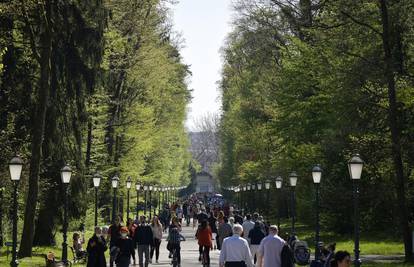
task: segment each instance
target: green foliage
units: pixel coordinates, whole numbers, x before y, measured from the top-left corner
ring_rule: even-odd
[[[244,182],[260,181],[282,175],[286,182],[291,169],[299,173],[297,196],[299,220],[313,224],[314,198],[311,170],[315,164],[321,164],[324,170],[321,187],[322,224],[330,231],[341,233],[352,233],[352,185],[348,175],[346,163],[352,153],[359,151],[366,163],[361,183],[361,218],[363,231],[387,231],[394,233],[402,230],[395,219],[399,217],[396,194],[396,171],[393,162],[389,117],[388,84],[384,76],[386,72],[384,58],[381,11],[376,1],[333,1],[318,5],[311,1],[291,1],[289,8],[283,1],[271,1],[267,4],[257,1],[240,1],[237,5],[233,31],[229,36],[223,51],[224,62],[221,83],[223,112],[220,125],[221,143],[221,165],[220,176],[222,185],[237,185]],[[397,92],[398,120],[401,130],[402,155],[408,200],[412,199],[413,136],[411,130],[414,124],[413,115],[414,84],[412,78],[413,51],[411,42],[414,23],[409,18],[409,10],[413,11],[412,3],[402,1],[388,4],[391,27],[390,35]],[[406,202],[412,212],[412,201]]]

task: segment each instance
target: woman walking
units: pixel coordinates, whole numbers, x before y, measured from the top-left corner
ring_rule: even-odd
[[[202,221],[200,226],[198,230],[197,231],[196,236],[198,240],[200,257],[199,256],[199,261],[203,261],[203,267],[205,264],[210,267],[210,259],[209,252],[212,247],[212,232],[210,227],[207,222],[208,221]]]
[[[158,216],[154,216],[153,218],[150,226],[152,230],[153,234],[153,242],[151,246],[150,257],[150,263],[152,263],[152,259],[155,251],[155,255],[156,263],[158,263],[159,257],[159,251],[162,237],[163,229],[162,224],[161,224],[159,219]]]
[[[115,245],[117,249],[117,254],[115,258],[115,262],[117,267],[129,267],[130,263],[130,260],[133,254],[135,254],[134,245],[133,247],[133,242],[128,236],[129,231],[127,227],[123,226],[120,230],[121,238],[117,240],[116,245]]]

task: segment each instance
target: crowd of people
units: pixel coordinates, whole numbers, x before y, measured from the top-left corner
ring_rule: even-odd
[[[210,266],[210,250],[219,250],[219,267],[277,267],[292,266],[292,254],[289,243],[279,236],[279,228],[275,225],[271,225],[267,222],[256,212],[252,214],[244,214],[225,202],[220,194],[194,194],[171,205],[165,204],[161,213],[148,220],[145,214],[134,220],[129,218],[124,225],[121,215],[117,217],[110,227],[95,227],[95,233],[87,243],[86,251],[82,250],[83,239],[76,232],[73,237],[73,245],[79,257],[87,255],[87,267],[106,267],[108,263],[104,253],[109,249],[109,266],[124,267],[137,264],[141,267],[146,267],[150,264],[159,262],[160,247],[164,233],[168,233],[166,240],[169,257],[177,259],[178,267],[181,263],[181,241],[186,240],[181,233],[183,224],[193,228],[199,247],[199,255],[198,260],[206,266]],[[330,266],[341,267],[350,267],[350,253],[343,251],[338,251],[326,267]]]

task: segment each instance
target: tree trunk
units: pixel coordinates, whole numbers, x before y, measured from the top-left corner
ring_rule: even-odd
[[[382,21],[383,32],[382,36],[384,53],[385,66],[384,67],[384,72],[388,87],[389,119],[389,125],[391,132],[392,152],[394,168],[396,176],[397,201],[399,206],[401,230],[403,236],[406,260],[408,261],[413,259],[412,254],[412,245],[411,228],[409,222],[406,195],[406,181],[404,176],[401,146],[401,131],[397,115],[398,111],[397,108],[396,89],[394,72],[393,67],[393,60],[391,52],[390,31],[390,27],[388,19],[388,10],[386,0],[380,0],[380,9]]]
[[[44,26],[44,28],[40,36],[40,57],[39,61],[40,67],[40,76],[38,92],[37,106],[35,114],[33,119],[32,132],[31,155],[30,164],[29,181],[25,212],[24,223],[21,241],[20,244],[19,257],[30,257],[32,254],[32,248],[33,244],[36,207],[38,199],[38,185],[40,166],[42,158],[42,148],[44,133],[46,112],[50,89],[51,57],[51,35],[46,21]],[[45,1],[46,5],[46,20],[50,23],[50,1]]]

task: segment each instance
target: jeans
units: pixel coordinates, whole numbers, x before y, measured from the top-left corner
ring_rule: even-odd
[[[155,250],[156,258],[157,262],[159,258],[159,254],[161,241],[160,239],[156,239],[155,237],[154,242],[154,243],[151,247],[150,257],[152,260],[154,253]]]
[[[148,245],[138,245],[138,250],[139,262],[139,266],[142,267],[148,267],[149,262],[150,246]],[[145,253],[145,266],[144,263],[143,258]]]

